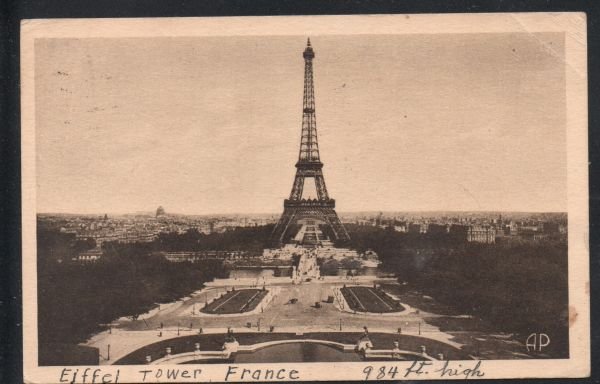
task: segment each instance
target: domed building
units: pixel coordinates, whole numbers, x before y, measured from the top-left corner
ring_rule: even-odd
[[[162,217],[166,216],[166,214],[164,208],[161,206],[159,206],[156,211],[156,217]]]

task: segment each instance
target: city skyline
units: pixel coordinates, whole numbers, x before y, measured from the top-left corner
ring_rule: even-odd
[[[340,211],[339,215],[376,215],[380,214],[387,215],[400,215],[404,214],[408,215],[423,214],[431,215],[438,214],[444,214],[467,215],[477,214],[482,215],[486,214],[491,215],[501,214],[528,215],[542,215],[546,214],[557,215],[565,215],[569,212],[563,211],[513,211],[491,210],[472,211],[446,210],[368,210],[364,211]],[[279,217],[282,212],[233,212],[227,213],[213,212],[198,214],[192,213],[172,212],[166,211],[165,216],[207,217],[228,216],[270,216]],[[152,216],[156,215],[155,210],[145,210],[140,211],[120,212],[89,212],[85,213],[79,212],[38,212],[37,215],[55,215],[78,216],[102,216],[106,215],[121,216],[141,215]]]
[[[298,151],[302,99],[303,61],[300,52],[305,43],[305,36],[282,37],[246,37],[135,39],[45,39],[36,43],[36,113],[38,212],[95,214],[149,211],[160,205],[180,214],[277,214],[289,192]],[[315,84],[317,124],[324,172],[340,212],[391,211],[410,212],[429,211],[566,212],[566,137],[563,35],[514,33],[489,35],[310,36],[315,48]]]

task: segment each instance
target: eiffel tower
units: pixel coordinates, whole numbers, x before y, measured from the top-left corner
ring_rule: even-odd
[[[272,246],[279,247],[292,236],[291,232],[298,228],[297,222],[301,220],[310,220],[324,227],[324,232],[335,240],[342,241],[349,241],[349,236],[335,211],[335,200],[330,198],[328,194],[322,170],[323,164],[320,160],[317,137],[317,132],[315,112],[315,102],[313,78],[313,60],[315,55],[309,39],[306,48],[303,53],[305,63],[303,109],[301,141],[298,160],[295,166],[297,170],[289,199],[284,199],[284,211],[273,231],[271,237]],[[305,178],[313,178],[316,190],[316,199],[302,199],[303,193]]]

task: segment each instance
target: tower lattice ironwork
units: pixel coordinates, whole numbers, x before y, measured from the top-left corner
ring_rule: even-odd
[[[303,108],[302,129],[298,161],[295,165],[296,173],[289,199],[284,200],[284,211],[273,231],[271,239],[274,246],[280,246],[288,236],[290,231],[299,220],[306,219],[315,219],[331,229],[327,232],[336,240],[347,241],[350,237],[335,211],[335,200],[329,198],[322,170],[323,164],[320,160],[315,112],[315,102],[313,72],[313,61],[315,53],[308,38],[306,49],[302,52],[305,63]],[[313,178],[316,190],[316,199],[302,199],[305,178]]]

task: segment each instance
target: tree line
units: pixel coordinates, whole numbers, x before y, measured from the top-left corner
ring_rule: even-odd
[[[161,233],[155,241],[151,243],[155,251],[196,251],[213,250],[220,251],[224,250],[231,251],[247,251],[262,254],[263,249],[268,247],[269,239],[274,226],[272,224],[263,226],[251,227],[238,227],[219,233],[215,233],[205,234],[195,229],[191,229],[183,234],[173,233]]]
[[[157,251],[237,250],[253,251],[263,247],[263,242],[267,243],[271,228],[258,227],[237,229],[218,234],[205,235],[193,230],[183,234],[161,234],[154,242],[125,244],[116,242],[103,243],[103,256],[96,263],[82,264],[70,261],[79,253],[96,246],[93,239],[77,240],[73,234],[62,233],[57,230],[39,229],[38,234],[37,250],[38,258],[38,325],[40,348],[46,343],[79,343],[103,328],[98,324],[104,324],[123,316],[138,316],[158,304],[175,300],[203,287],[204,282],[227,276],[228,272],[222,261],[213,260],[173,263],[153,253]]]
[[[488,244],[469,242],[448,234],[417,234],[396,232],[392,229],[347,225],[352,240],[350,246],[360,251],[371,249],[377,253],[385,270],[395,273],[400,281],[408,283],[407,287],[415,289],[467,314],[473,315],[489,321],[499,330],[518,333],[526,338],[528,334],[544,332],[552,336],[553,348],[564,351],[560,346],[568,345],[568,249],[566,238],[551,238],[546,240]]]

